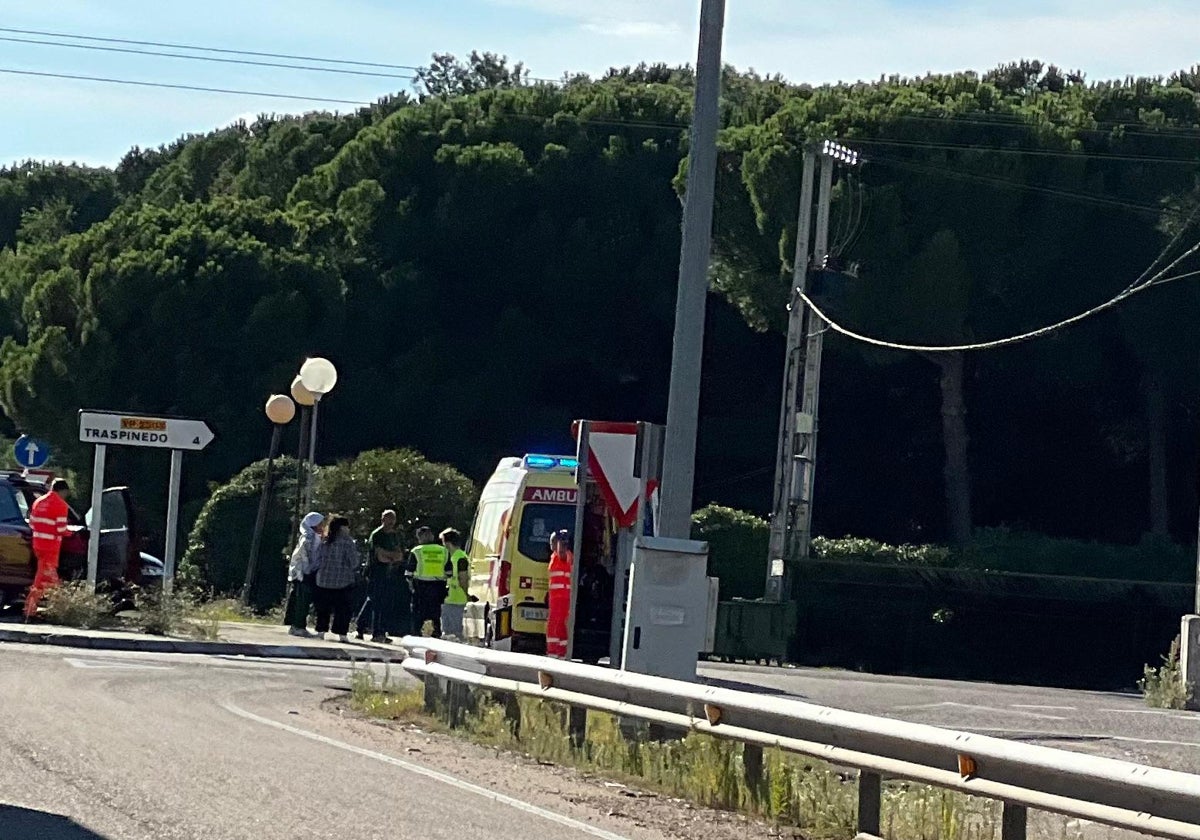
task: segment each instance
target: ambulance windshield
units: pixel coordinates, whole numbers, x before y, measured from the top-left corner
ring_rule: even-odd
[[[576,509],[574,505],[558,504],[528,504],[523,508],[519,534],[518,551],[524,556],[536,561],[549,562],[549,536],[556,531],[564,529],[574,531]]]

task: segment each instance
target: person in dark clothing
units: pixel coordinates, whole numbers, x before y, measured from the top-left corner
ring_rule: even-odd
[[[387,510],[382,513],[380,526],[372,532],[369,539],[368,588],[368,600],[358,625],[360,635],[368,628],[371,633],[371,641],[379,643],[391,643],[388,633],[408,633],[411,619],[402,605],[401,591],[406,588],[403,581],[403,570],[405,555],[400,542],[400,533],[396,527],[397,517],[395,511]]]
[[[416,533],[418,544],[410,553],[406,573],[409,577],[412,594],[413,630],[414,635],[421,636],[425,621],[432,622],[432,637],[441,638],[441,618],[442,606],[447,596],[445,571],[448,555],[445,547],[438,543],[431,528],[422,526]]]
[[[331,628],[330,621],[332,614],[332,631],[343,644],[349,641],[348,635],[353,603],[352,598],[357,578],[360,559],[357,545],[349,532],[349,520],[340,516],[332,519],[323,538],[317,547],[316,556],[319,567],[316,576],[316,634],[321,637]]]

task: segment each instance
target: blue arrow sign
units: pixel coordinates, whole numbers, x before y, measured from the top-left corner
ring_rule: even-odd
[[[48,460],[50,456],[50,450],[47,444],[22,434],[14,444],[14,455],[18,464],[27,469],[34,469],[42,467]]]

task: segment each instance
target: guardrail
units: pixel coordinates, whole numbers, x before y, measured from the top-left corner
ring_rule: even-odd
[[[707,686],[526,654],[515,654],[425,638],[406,637],[404,669],[424,680],[427,696],[445,695],[449,683],[560,702],[576,710],[590,709],[738,741],[755,748],[776,748],[859,770],[857,827],[860,834],[879,836],[882,780],[888,777],[918,782],[1002,801],[1002,840],[1025,840],[1028,807],[1162,837],[1200,840],[1200,776],[820,706],[790,698]],[[586,715],[571,714],[572,739],[582,743]]]

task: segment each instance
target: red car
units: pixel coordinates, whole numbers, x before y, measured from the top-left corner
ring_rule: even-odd
[[[28,521],[29,509],[35,499],[46,491],[47,478],[26,476],[18,472],[0,472],[0,607],[22,602],[36,572],[36,561],[32,548],[32,531]],[[102,526],[99,536],[98,583],[120,588],[141,583],[142,563],[131,495],[127,487],[105,489],[102,498]],[[88,541],[92,538],[90,509],[82,518],[72,507],[69,513],[69,534],[64,540],[60,557],[59,574],[63,580],[86,579]]]

